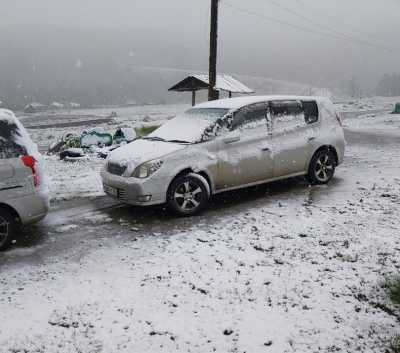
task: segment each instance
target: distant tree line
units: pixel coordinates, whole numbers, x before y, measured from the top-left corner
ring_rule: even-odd
[[[400,74],[385,74],[380,81],[376,90],[376,93],[381,96],[400,96]]]

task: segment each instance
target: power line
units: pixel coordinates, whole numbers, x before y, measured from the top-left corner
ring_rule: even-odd
[[[361,44],[365,44],[370,46],[377,47],[388,50],[388,48],[384,45],[377,43],[375,43],[357,38],[347,34],[347,33],[342,32],[328,26],[320,23],[308,17],[307,17],[300,13],[286,6],[285,6],[278,2],[274,0],[269,0],[270,3],[277,7],[282,9],[287,12],[307,22],[324,30],[328,30],[328,31],[336,34],[337,35],[342,36],[347,39],[352,40]]]
[[[234,5],[225,0],[220,3],[235,10],[241,12],[257,17],[267,22],[271,22],[286,26],[294,29],[324,37],[327,37],[338,40],[346,41],[366,46],[385,51],[392,52],[393,50],[389,48],[380,46],[375,44],[363,41],[357,40],[332,33],[322,32],[318,31],[314,29],[295,24],[288,22],[269,16],[247,9]]]
[[[371,37],[377,39],[379,38],[375,35],[371,33],[361,30],[353,25],[350,25],[339,16],[334,16],[336,15],[324,13],[323,17],[336,21],[338,21],[352,31],[359,34],[359,35]],[[319,12],[314,9],[307,8],[307,12],[311,12],[316,15],[318,16],[322,15]],[[298,4],[304,7],[308,6],[307,5],[303,0],[296,0]]]

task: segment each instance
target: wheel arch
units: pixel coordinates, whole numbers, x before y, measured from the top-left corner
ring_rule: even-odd
[[[332,152],[333,153],[335,158],[335,162],[336,166],[339,164],[339,158],[337,150],[334,146],[330,145],[325,145],[321,146],[317,149],[314,152],[311,157],[310,162],[309,160],[309,165],[314,157],[317,153],[324,150],[328,150]]]
[[[8,212],[19,221],[17,222],[21,222],[21,220],[20,216],[16,210],[12,207],[9,205],[5,203],[1,203],[0,201],[0,210],[4,210]]]
[[[177,178],[182,176],[185,175],[193,173],[202,176],[207,182],[209,186],[210,190],[210,194],[213,194],[214,186],[212,179],[207,171],[203,170],[199,170],[195,168],[188,167],[183,169],[176,174],[171,180],[168,186],[167,192],[168,192],[172,184]]]

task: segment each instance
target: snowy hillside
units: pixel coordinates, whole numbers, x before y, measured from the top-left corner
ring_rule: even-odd
[[[180,93],[168,92],[169,88],[186,77],[191,74],[203,74],[206,72],[198,71],[180,70],[167,68],[147,67],[131,67],[129,74],[135,83],[141,89],[135,90],[135,97],[130,97],[138,102],[151,103],[186,103],[190,102],[191,93]],[[316,95],[331,96],[329,90],[299,83],[260,77],[228,73],[248,86],[256,91],[256,94],[285,94],[308,95]],[[206,99],[207,91],[199,93],[199,101]]]

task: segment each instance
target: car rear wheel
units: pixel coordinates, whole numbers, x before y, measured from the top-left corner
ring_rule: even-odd
[[[15,238],[17,232],[18,226],[18,222],[16,218],[8,211],[0,208],[0,251],[7,249]]]
[[[172,182],[168,191],[167,205],[170,210],[176,214],[182,216],[189,216],[197,214],[206,208],[210,195],[210,188],[205,178],[196,174],[186,174],[188,175],[179,176]]]
[[[325,149],[317,152],[313,157],[310,164],[308,175],[308,180],[313,184],[319,185],[326,184],[333,178],[335,171],[336,165],[336,161],[334,153],[330,149]]]

